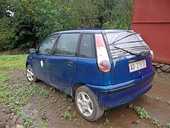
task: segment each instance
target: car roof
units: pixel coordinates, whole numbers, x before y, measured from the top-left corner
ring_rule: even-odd
[[[51,35],[59,34],[68,33],[111,33],[109,32],[118,33],[127,31],[131,31],[132,30],[128,30],[114,29],[89,29],[83,30],[85,29],[82,29],[78,30],[73,30],[61,31],[52,33]]]

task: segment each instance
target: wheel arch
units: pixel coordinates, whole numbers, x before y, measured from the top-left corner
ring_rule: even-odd
[[[71,94],[73,98],[75,95],[76,89],[82,86],[83,86],[87,85],[84,83],[78,82],[80,83],[75,83],[72,88],[72,94]]]
[[[27,61],[25,66],[27,67],[29,64]]]
[[[28,65],[32,66],[32,62],[29,60],[27,60],[25,65],[27,68]]]

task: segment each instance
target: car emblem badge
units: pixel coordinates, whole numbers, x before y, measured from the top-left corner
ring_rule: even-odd
[[[40,63],[41,67],[43,67],[43,60],[41,60]]]

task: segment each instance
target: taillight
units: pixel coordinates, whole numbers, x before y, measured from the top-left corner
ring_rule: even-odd
[[[150,52],[152,59],[154,58],[154,54],[153,50],[150,50]]]
[[[95,34],[96,49],[97,53],[97,63],[100,70],[100,71],[105,72],[109,72],[111,69],[111,65],[109,59],[109,58],[106,47],[102,34]]]

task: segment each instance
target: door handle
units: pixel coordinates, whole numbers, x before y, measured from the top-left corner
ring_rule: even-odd
[[[44,63],[45,64],[49,61],[46,59],[41,59],[40,62],[41,67],[44,67]]]
[[[73,62],[72,61],[68,61],[70,62],[67,62],[67,66],[72,67],[73,66]]]

